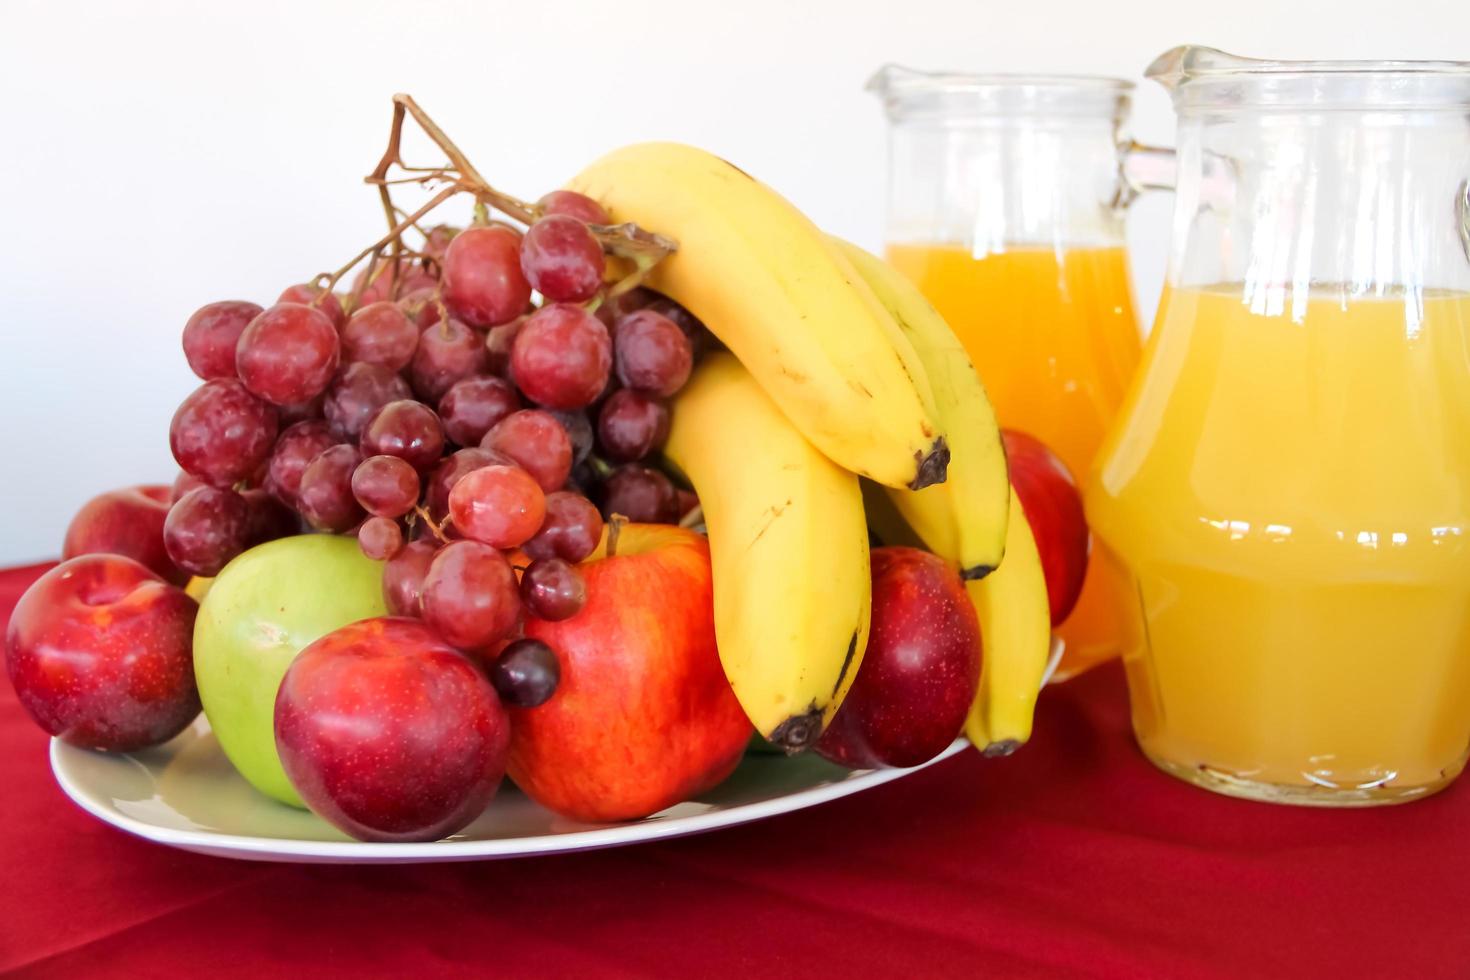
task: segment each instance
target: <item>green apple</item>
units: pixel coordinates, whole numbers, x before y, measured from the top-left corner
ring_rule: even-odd
[[[382,586],[382,563],[365,558],[354,538],[314,533],[276,540],[251,549],[230,562],[213,581],[199,608],[192,655],[202,705],[221,747],[235,768],[257,789],[275,799],[299,807],[305,806],[284,772],[276,750],[273,720],[275,698],[285,671],[300,650],[323,635],[358,620],[387,614]]]

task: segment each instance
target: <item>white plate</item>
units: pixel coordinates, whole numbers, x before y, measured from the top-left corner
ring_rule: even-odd
[[[461,833],[441,842],[385,844],[354,841],[312,814],[280,804],[256,792],[230,765],[202,715],[190,728],[165,745],[130,754],[107,754],[51,740],[50,763],[60,786],[79,807],[108,824],[154,842],[205,854],[244,859],[312,863],[409,863],[509,858],[604,848],[694,834],[803,809],[893,781],[961,752],[968,744],[960,738],[924,767],[852,772],[828,763],[812,753],[794,757],[748,753],[730,778],[710,792],[639,821],[609,825],[585,824],[559,817],[530,800],[507,781],[487,811]],[[1061,643],[1055,639],[1043,683],[1047,682],[1060,659]]]
[[[387,844],[356,842],[312,814],[280,804],[256,792],[229,764],[203,716],[189,729],[165,745],[130,754],[106,754],[51,740],[51,767],[61,787],[76,804],[104,822],[154,842],[211,855],[246,859],[314,863],[403,863],[508,858],[610,847],[699,833],[809,807],[898,779],[923,767],[854,772],[837,767],[810,753],[793,758],[749,753],[731,777],[713,791],[637,822],[611,825],[584,824],[559,817],[528,799],[507,781],[487,811],[461,833],[440,842]],[[959,739],[927,766],[961,751],[966,743]]]

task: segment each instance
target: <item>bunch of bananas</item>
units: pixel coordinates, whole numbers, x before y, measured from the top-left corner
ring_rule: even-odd
[[[1008,752],[1026,740],[1048,652],[1049,620],[1044,578],[1030,529],[1011,491],[997,423],[976,371],[948,326],[913,286],[882,260],[825,234],[782,197],[721,158],[684,145],[651,142],[617,150],[588,167],[571,185],[604,204],[615,221],[632,221],[675,237],[681,247],[653,270],[648,284],[692,310],[729,350],[706,356],[675,403],[665,455],[699,494],[711,543],[717,647],[735,694],[760,734],[789,753],[814,745],[850,687],[866,647],[870,611],[869,530],[886,543],[920,545],[957,564],[978,614],[984,646],[982,679],[965,731],[977,747],[991,754]]]

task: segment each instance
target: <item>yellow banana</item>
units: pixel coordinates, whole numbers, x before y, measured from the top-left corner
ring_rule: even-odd
[[[984,650],[980,685],[964,729],[972,744],[989,756],[1008,755],[1030,738],[1033,714],[1050,650],[1050,613],[1043,571],[1034,538],[1022,507],[1011,491],[1005,558],[995,572],[983,579],[965,583],[978,616]]]
[[[1009,483],[1003,447],[995,417],[974,367],[946,323],[916,289],[892,267],[856,247],[842,243],[850,259],[913,342],[925,366],[953,453],[946,484],[916,491],[863,486],[869,521],[884,543],[921,544],[942,557],[958,563],[979,622],[984,649],[981,682],[966,723],[967,737],[987,755],[1007,755],[1029,739],[1033,713],[1050,649],[1050,616],[1044,576],[1030,527]]]
[[[982,578],[1000,564],[1004,551],[1010,494],[1005,455],[995,415],[978,375],[960,341],[919,289],[889,264],[854,245],[833,238],[917,352],[924,367],[951,452],[947,481],[918,491],[890,488],[888,495],[903,518],[932,552],[959,562],[962,579]]]
[[[759,733],[789,753],[811,746],[831,719],[857,672],[867,643],[871,598],[868,538],[857,477],[831,462],[797,431],[734,356],[720,351],[705,357],[675,401],[665,455],[691,482],[699,496],[710,541],[717,643],[724,670],[739,701]]]
[[[758,384],[805,438],[842,467],[889,486],[919,488],[944,481],[949,454],[944,429],[938,422],[919,357],[841,252],[789,202],[733,165],[704,151],[673,143],[641,143],[617,150],[592,163],[570,185],[599,201],[617,222],[633,221],[678,239],[680,248],[654,268],[647,283],[692,310],[745,365]]]

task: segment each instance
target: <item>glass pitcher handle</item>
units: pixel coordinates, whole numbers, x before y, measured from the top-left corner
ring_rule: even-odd
[[[1129,139],[1119,143],[1118,164],[1118,183],[1112,205],[1117,210],[1125,209],[1145,191],[1160,190],[1171,191],[1175,188],[1177,167],[1175,151],[1171,148],[1152,146]]]
[[[1460,183],[1457,194],[1456,206],[1458,222],[1458,231],[1462,247],[1468,261],[1470,261],[1470,178]]]

